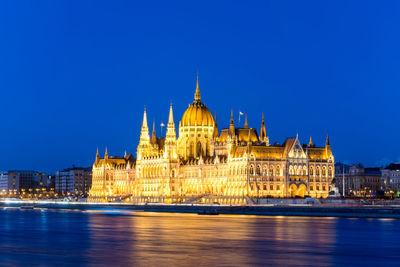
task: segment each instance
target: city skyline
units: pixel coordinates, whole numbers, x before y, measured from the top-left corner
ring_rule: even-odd
[[[0,29],[6,41],[1,44],[0,84],[3,107],[0,140],[0,170],[25,169],[53,172],[72,166],[91,166],[95,157],[96,147],[103,155],[106,145],[110,155],[123,155],[125,151],[135,154],[138,143],[144,105],[148,114],[149,128],[155,120],[157,135],[160,135],[160,122],[167,123],[169,105],[172,100],[176,124],[191,101],[198,71],[201,91],[212,114],[217,113],[219,128],[228,128],[231,109],[234,109],[236,124],[239,110],[246,114],[250,125],[259,127],[262,111],[265,116],[266,130],[271,142],[282,143],[297,132],[302,143],[307,143],[311,134],[314,143],[322,146],[328,133],[337,162],[362,163],[368,166],[379,166],[400,160],[399,145],[396,138],[399,131],[397,101],[399,95],[399,50],[400,38],[396,35],[400,20],[393,10],[398,9],[398,3],[375,4],[367,1],[364,5],[342,2],[334,6],[317,2],[306,6],[293,1],[290,6],[280,3],[261,3],[257,9],[249,5],[215,3],[213,8],[186,3],[175,6],[127,4],[110,6],[104,2],[74,4],[62,1],[48,5],[26,2],[26,9],[21,10],[11,3],[1,3]],[[10,9],[17,12],[4,13]]]

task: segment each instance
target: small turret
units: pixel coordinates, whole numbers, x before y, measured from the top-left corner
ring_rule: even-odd
[[[331,154],[332,155],[330,143],[328,134],[327,136],[325,145],[325,149],[326,155],[328,158]]]
[[[107,147],[105,148],[105,152],[104,159],[107,160],[108,158],[108,154]]]
[[[215,112],[214,124],[214,128],[213,137],[214,139],[218,137],[219,135],[218,129],[217,118],[217,113]]]
[[[95,163],[96,165],[99,161],[99,151],[97,147],[97,149]]]
[[[247,116],[247,112],[245,115],[245,121],[244,128],[247,129],[248,129],[248,125]]]
[[[310,134],[310,138],[308,146],[311,147],[313,147],[312,137]]]
[[[262,111],[262,118],[260,130],[260,141],[265,142],[268,147],[269,144],[269,139],[266,134],[266,128],[264,118],[264,114]]]
[[[164,156],[172,159],[176,159],[178,158],[177,151],[177,147],[176,142],[177,144],[176,136],[174,120],[173,116],[173,112],[172,101],[170,105],[170,106],[168,122],[167,127],[165,142],[165,145]]]
[[[153,120],[153,127],[152,136],[151,138],[152,144],[156,144],[157,142],[155,127],[155,123]]]
[[[230,135],[234,136],[235,134],[235,129],[233,115],[233,110],[231,110],[231,116],[229,130]]]
[[[169,113],[169,117],[167,127],[166,138],[169,139],[176,139],[175,124],[174,125],[173,110],[172,103],[171,101]]]
[[[147,142],[150,141],[149,131],[147,121],[147,117],[146,108],[144,108],[144,110],[143,119],[141,129],[140,139],[139,143]]]

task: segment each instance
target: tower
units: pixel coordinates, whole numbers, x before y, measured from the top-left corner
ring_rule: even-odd
[[[329,139],[329,135],[327,135],[325,146],[325,150],[326,156],[327,158],[331,156],[332,155],[330,143]]]
[[[214,130],[213,137],[214,139],[218,137],[219,135],[217,121],[217,114],[215,111],[214,126]]]
[[[140,136],[139,143],[137,150],[137,157],[139,161],[142,157],[149,155],[150,142],[150,138],[148,126],[147,122],[147,118],[146,107],[144,110],[143,119],[142,123]]]
[[[265,142],[268,147],[269,145],[269,139],[267,135],[266,134],[266,128],[264,118],[264,114],[262,111],[262,118],[260,130],[260,141]]]
[[[172,104],[171,102],[169,113],[169,117],[167,127],[166,137],[165,144],[165,148],[164,157],[168,157],[172,159],[177,159],[177,144],[175,127],[173,115],[173,109]]]
[[[104,159],[107,160],[108,158],[108,154],[107,147],[105,148],[105,152]]]
[[[231,110],[231,116],[229,130],[229,134],[232,136],[236,135],[235,134],[235,129],[233,115],[233,110]]]
[[[155,145],[157,142],[157,140],[155,128],[155,123],[153,120],[153,129],[151,139],[152,144]]]
[[[97,147],[97,149],[95,161],[95,164],[96,166],[99,161],[99,151]]]

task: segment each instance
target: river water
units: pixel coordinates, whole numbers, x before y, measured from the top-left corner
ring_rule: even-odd
[[[350,266],[381,265],[399,266],[400,258],[400,220],[390,219],[360,219],[268,216],[178,214],[170,213],[155,213],[107,210],[72,211],[64,210],[37,210],[1,209],[0,214],[0,266],[31,265],[67,265],[80,266],[84,265],[125,266],[253,266],[257,265],[312,266],[323,266],[346,265]]]

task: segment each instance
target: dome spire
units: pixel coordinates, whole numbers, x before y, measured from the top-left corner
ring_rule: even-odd
[[[197,82],[195,94],[195,99],[196,101],[200,101],[201,97],[199,87],[199,78],[197,73]]]

